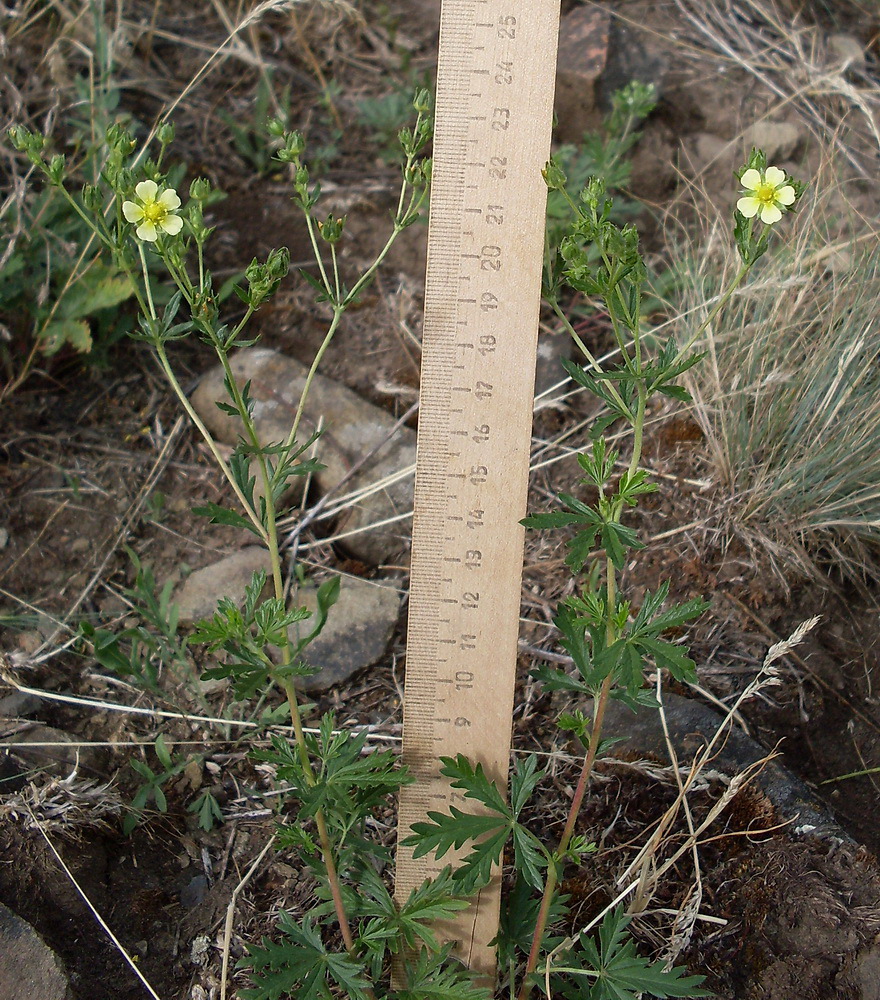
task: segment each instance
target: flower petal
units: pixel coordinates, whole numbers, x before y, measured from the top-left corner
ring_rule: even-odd
[[[785,172],[775,166],[770,166],[765,171],[764,175],[765,181],[775,187],[778,187],[784,184],[786,177]]]
[[[795,189],[789,185],[787,185],[778,189],[775,194],[775,201],[779,204],[786,206],[793,204],[796,199]]]
[[[159,223],[160,228],[166,233],[171,236],[177,235],[181,230],[183,226],[183,221],[181,217],[169,214],[162,219]]]
[[[136,235],[142,240],[148,242],[155,242],[158,237],[158,233],[155,224],[151,221],[145,219],[136,229]]]
[[[774,205],[767,205],[762,208],[760,215],[761,221],[767,225],[771,225],[779,221],[782,216],[781,210]]]
[[[137,184],[135,190],[136,196],[144,203],[148,203],[154,201],[158,190],[158,186],[153,180],[144,180]]]
[[[739,212],[746,218],[752,218],[756,216],[762,204],[754,197],[748,196],[739,199],[736,206]]]
[[[744,172],[740,180],[743,187],[749,190],[756,190],[761,183],[761,176],[758,170],[751,168]]]
[[[126,220],[131,223],[137,223],[141,221],[145,215],[142,207],[134,202],[130,201],[124,201],[122,208],[123,214]]]
[[[157,201],[169,211],[173,211],[181,206],[181,200],[174,189],[169,188],[163,191]]]

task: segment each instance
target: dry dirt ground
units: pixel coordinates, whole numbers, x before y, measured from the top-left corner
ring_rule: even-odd
[[[68,352],[39,365],[0,410],[0,594],[5,662],[19,684],[74,701],[9,697],[0,738],[78,744],[78,790],[63,789],[73,753],[57,745],[0,766],[0,899],[33,924],[66,963],[77,998],[131,1000],[145,993],[58,863],[52,845],[163,1000],[217,998],[224,919],[233,892],[272,834],[273,813],[267,780],[247,757],[248,742],[232,727],[96,709],[76,699],[223,717],[229,693],[209,691],[201,702],[170,674],[153,695],[103,670],[74,638],[79,620],[123,627],[133,572],[125,545],[164,583],[216,560],[242,544],[237,534],[192,517],[191,507],[223,496],[208,454],[179,414],[146,349],[121,340],[99,368]],[[880,606],[875,576],[856,589],[837,578],[786,581],[712,529],[719,505],[698,427],[685,412],[655,412],[644,460],[670,484],[633,519],[642,537],[656,538],[623,583],[643,589],[671,575],[673,599],[707,596],[713,609],[688,633],[703,692],[679,692],[727,703],[754,677],[768,646],[817,613],[824,621],[783,665],[783,685],[742,709],[750,734],[809,785],[841,825],[843,841],[793,836],[758,790],[740,794],[707,832],[701,852],[704,914],[682,956],[721,997],[784,1000],[878,997],[880,910],[880,828],[875,821],[879,774],[821,783],[880,763]],[[329,147],[322,180],[332,202],[353,217],[346,252],[352,261],[367,260],[381,236],[396,178],[357,113],[362,102],[432,75],[436,61],[436,4],[362,2],[347,11],[333,5],[278,6],[241,35],[241,43],[189,92],[176,113],[177,153],[191,177],[205,172],[228,196],[212,210],[217,231],[210,265],[224,277],[281,243],[305,266],[309,249],[282,175],[256,172],[235,149],[227,116],[246,123],[261,78],[253,52],[275,67],[276,92],[290,86],[291,122],[307,132],[312,148]],[[854,36],[867,48],[867,67],[847,85],[866,86],[879,65],[878,20],[866,3],[610,3],[618,74],[652,66],[663,92],[635,155],[631,188],[649,253],[662,261],[673,226],[699,225],[693,191],[718,199],[730,187],[730,169],[719,149],[762,116],[796,125],[804,138],[789,155],[800,167],[815,160],[820,142],[841,145],[868,207],[877,202],[862,180],[878,163],[859,112],[843,95],[810,90],[808,61],[786,67],[781,39],[793,32],[804,52],[819,61],[834,34]],[[416,398],[426,229],[411,229],[327,356],[324,372],[399,418]],[[131,1],[121,5],[134,29],[119,72],[123,108],[147,123],[178,94],[228,33],[222,15],[240,18],[233,4]],[[90,36],[59,2],[20,32],[7,32],[3,115],[64,118],[71,76],[84,71]],[[609,849],[599,870],[572,874],[566,885],[581,923],[605,904],[622,851],[658,818],[674,791],[642,768],[605,764],[581,823]],[[318,707],[391,735],[399,734],[406,616],[384,661],[319,699]],[[309,901],[309,882],[281,855],[269,854],[238,898],[230,955],[271,929],[278,912]],[[161,732],[178,753],[205,756],[167,785],[168,810],[123,837],[119,811],[138,787],[128,763],[134,753],[156,764],[150,746]],[[569,583],[557,538],[529,539],[523,593],[524,644],[551,650],[545,625]],[[306,282],[293,277],[255,324],[266,345],[309,362],[325,329]],[[549,749],[558,705],[527,680],[535,653],[522,655],[513,740],[519,749]],[[637,923],[645,947],[657,946],[693,880],[685,864],[670,873],[655,912]],[[534,431],[536,456],[588,414],[586,401],[575,397],[540,412]],[[308,548],[306,570],[376,577],[397,570],[365,566],[336,544]],[[576,467],[569,457],[534,474],[532,508],[573,484]],[[173,357],[181,382],[190,387],[213,361],[203,344],[186,342]],[[223,808],[224,822],[205,833],[185,807],[208,788]],[[541,816],[562,816],[575,771],[560,761]],[[7,378],[30,346],[7,316]],[[581,333],[597,352],[610,340],[606,322],[593,315]],[[728,39],[771,40],[749,63]],[[709,781],[694,806],[705,810],[723,787]]]

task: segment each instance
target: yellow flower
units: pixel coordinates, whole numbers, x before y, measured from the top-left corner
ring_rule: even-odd
[[[182,205],[180,199],[174,189],[168,188],[160,192],[157,184],[151,180],[146,180],[137,184],[135,191],[136,201],[124,201],[122,208],[126,220],[137,225],[136,234],[140,239],[149,242],[155,242],[158,238],[160,230],[171,236],[177,235],[182,229],[183,220],[173,212]]]
[[[740,182],[749,193],[737,201],[737,210],[748,219],[759,215],[762,222],[769,225],[778,222],[782,216],[781,209],[792,205],[796,199],[795,188],[785,183],[786,176],[783,170],[771,165],[762,172],[753,168],[746,170],[742,175]]]

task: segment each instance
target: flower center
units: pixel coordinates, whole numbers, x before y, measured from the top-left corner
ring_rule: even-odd
[[[767,182],[762,182],[754,192],[754,196],[762,205],[769,206],[775,205],[777,188],[773,185]]]
[[[160,202],[156,201],[148,204],[145,204],[143,208],[144,218],[148,221],[155,224],[161,221],[167,213],[167,209]]]

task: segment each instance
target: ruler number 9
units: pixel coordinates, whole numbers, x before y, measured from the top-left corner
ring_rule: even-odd
[[[502,16],[499,17],[497,32],[497,37],[501,38],[512,39],[516,38],[516,18],[513,16]]]

